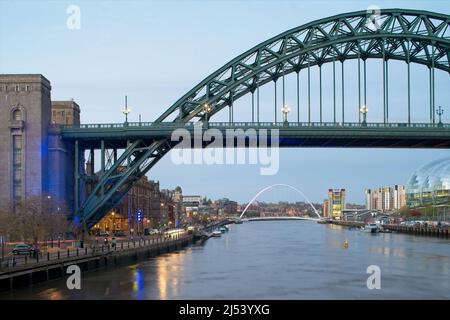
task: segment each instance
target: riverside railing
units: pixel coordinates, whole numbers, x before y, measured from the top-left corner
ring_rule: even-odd
[[[118,251],[123,251],[160,244],[171,242],[186,238],[187,232],[164,237],[148,238],[143,238],[132,240],[120,241],[114,244],[112,242],[100,244],[88,244],[83,248],[69,248],[52,252],[40,252],[37,254],[16,255],[10,254],[2,259],[0,257],[0,271],[7,271],[12,268],[24,266],[29,266],[43,264],[50,262],[61,261],[72,258],[93,256],[98,255],[107,254]]]

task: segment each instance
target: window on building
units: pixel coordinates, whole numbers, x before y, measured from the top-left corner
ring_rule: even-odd
[[[13,146],[14,150],[22,150],[23,142],[22,136],[20,135],[14,135],[13,138]]]
[[[13,120],[18,121],[23,120],[22,115],[22,111],[18,109],[17,109],[13,111]]]
[[[21,181],[14,181],[13,194],[13,199],[16,201],[20,201],[22,198],[22,186]]]
[[[26,92],[30,91],[30,89],[29,85],[26,85],[25,87],[25,91],[28,91]]]
[[[20,86],[18,85],[15,86],[15,90],[16,92],[20,91]]]
[[[22,198],[22,161],[23,139],[23,135],[12,135],[13,161],[12,165],[13,181],[13,197],[14,201],[20,201]],[[18,111],[20,110],[15,110]]]

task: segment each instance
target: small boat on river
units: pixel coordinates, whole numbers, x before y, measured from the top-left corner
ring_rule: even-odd
[[[369,233],[379,233],[380,231],[380,227],[375,223],[368,223],[363,227],[363,231]]]
[[[222,232],[218,230],[216,230],[212,232],[211,236],[214,237],[221,237],[221,234]]]

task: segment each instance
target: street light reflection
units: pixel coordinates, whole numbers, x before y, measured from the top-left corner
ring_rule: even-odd
[[[62,291],[56,288],[50,288],[46,290],[45,290],[39,294],[40,298],[43,298],[49,300],[62,300],[63,298]]]
[[[136,268],[134,271],[133,275],[134,279],[133,284],[133,291],[136,295],[137,299],[138,297],[139,299],[142,294],[144,286],[143,283],[143,270],[140,268]]]
[[[157,283],[159,294],[159,299],[167,299],[169,294],[171,298],[172,297],[177,297],[179,293],[180,280],[182,277],[182,270],[183,270],[180,266],[184,265],[184,261],[186,256],[186,252],[180,252],[176,253],[172,253],[166,256],[162,259],[158,259],[156,263],[157,275]]]

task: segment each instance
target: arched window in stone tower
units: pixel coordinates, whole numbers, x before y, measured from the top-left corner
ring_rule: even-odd
[[[21,110],[19,109],[15,109],[12,114],[12,120],[16,121],[20,121],[23,120],[23,115]]]

